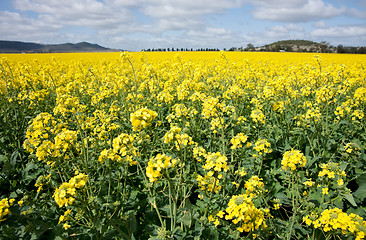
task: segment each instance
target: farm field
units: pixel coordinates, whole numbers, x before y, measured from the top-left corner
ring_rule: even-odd
[[[366,55],[289,53],[232,52],[124,52],[117,53],[27,54],[0,54],[0,239],[283,239],[364,239],[366,232],[366,125],[365,121],[366,99]]]

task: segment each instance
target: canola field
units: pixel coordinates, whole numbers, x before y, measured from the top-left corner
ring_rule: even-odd
[[[0,239],[7,239],[275,239],[366,239],[366,125],[365,121],[366,99],[366,55],[285,53],[206,52],[125,52],[117,53],[39,54],[0,54]]]

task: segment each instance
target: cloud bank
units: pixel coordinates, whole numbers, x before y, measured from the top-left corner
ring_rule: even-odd
[[[312,40],[324,40],[331,39],[335,42],[347,41],[347,36],[357,42],[356,38],[362,39],[358,42],[366,45],[365,18],[364,11],[366,6],[365,2],[358,2],[358,6],[350,5],[335,5],[324,0],[184,0],[77,0],[12,0],[12,10],[0,10],[0,31],[5,39],[51,43],[87,41],[101,44],[105,46],[135,50],[152,47],[182,47],[187,48],[245,46],[249,41],[257,45],[283,39],[302,38]],[[353,22],[347,25],[340,25],[336,20],[341,18],[346,18]],[[240,10],[235,12],[231,19],[237,19],[235,23],[225,20],[233,9]],[[247,23],[246,27],[237,27],[239,21]]]

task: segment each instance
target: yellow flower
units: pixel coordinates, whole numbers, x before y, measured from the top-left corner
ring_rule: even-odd
[[[225,220],[231,220],[235,224],[239,224],[237,230],[241,232],[246,231],[244,232],[249,232],[253,231],[257,229],[266,228],[267,226],[265,222],[264,211],[256,208],[250,196],[246,194],[239,195],[233,196],[230,200],[226,209],[227,215],[225,215]]]
[[[12,206],[15,200],[16,199],[10,199],[10,200],[7,198],[5,198],[0,201],[0,222],[7,220],[5,219],[7,218],[3,218],[7,215],[10,214],[10,209],[9,211],[10,206]]]
[[[300,167],[304,167],[306,164],[306,159],[304,155],[298,150],[295,150],[291,149],[290,151],[286,151],[281,162],[283,170],[287,170],[288,168],[292,171],[296,170],[296,168]]]
[[[81,188],[86,184],[87,180],[87,175],[83,174],[84,173],[80,173],[76,176],[75,176],[68,181],[70,182],[64,182],[61,186],[56,189],[53,196],[56,202],[59,206],[59,207],[68,206],[72,204],[75,200],[76,192],[76,188]]]
[[[339,180],[338,178],[337,184],[340,186],[342,186],[344,183],[343,179],[341,177]]]
[[[259,155],[263,155],[265,153],[270,153],[273,151],[270,149],[271,145],[266,139],[260,139],[262,138],[258,139],[253,148],[257,151]],[[255,154],[252,156],[256,157],[257,155]]]
[[[217,216],[221,218],[223,218],[223,217],[225,213],[226,212],[224,212],[220,210],[218,214],[217,212]]]
[[[309,179],[303,183],[305,184],[303,185],[311,187],[315,185],[315,183],[316,182],[312,181],[312,179]]]
[[[251,115],[251,119],[252,117],[253,121],[257,123],[257,122],[260,123],[264,124],[265,122],[266,117],[264,116],[263,112],[259,109],[254,109],[253,111],[252,109]]]
[[[262,181],[264,179],[257,177],[259,176],[253,176],[248,180],[246,181],[244,185],[246,190],[246,194],[254,194],[259,193],[261,192],[264,185]]]
[[[315,215],[306,216],[303,219],[307,225],[313,224],[315,228],[322,228],[323,232],[327,232],[339,229],[344,234],[352,234],[356,236],[356,238],[362,239],[363,234],[364,230],[363,230],[366,226],[366,222],[359,216],[353,213],[349,214],[342,212],[342,210],[337,208],[332,209],[327,209],[322,212],[319,218]]]
[[[232,149],[242,148],[243,146],[242,144],[246,142],[247,141],[247,137],[244,133],[240,133],[238,134],[231,139],[230,141],[233,146],[231,146],[231,150]]]
[[[202,167],[206,170],[213,170],[216,172],[222,172],[220,171],[228,172],[226,171],[230,168],[227,165],[227,160],[226,156],[222,156],[220,152],[215,152],[217,153],[210,153],[206,155],[206,164]]]
[[[140,109],[130,115],[130,120],[132,124],[134,132],[135,131],[140,131],[145,128],[151,125],[152,122],[158,115],[155,111],[147,109],[148,108],[143,108],[141,109]]]
[[[212,174],[208,174],[210,173],[214,173],[212,171],[203,176],[199,175],[198,174],[197,179],[198,185],[201,191],[203,191],[207,190],[207,192],[211,192],[213,191],[216,193],[220,192],[218,191],[223,187],[221,187],[219,179],[212,176]]]
[[[220,222],[217,218],[214,222],[214,225],[217,226],[221,223]]]
[[[154,182],[158,180],[158,178],[162,175],[161,172],[169,168],[175,167],[177,160],[172,158],[171,156],[167,156],[164,154],[159,154],[156,156],[151,158],[146,169],[146,175],[149,179],[150,182]]]
[[[66,223],[64,223],[63,226],[64,229],[66,230],[72,226]]]

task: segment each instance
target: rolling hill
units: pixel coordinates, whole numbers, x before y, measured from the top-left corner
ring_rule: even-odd
[[[103,47],[97,44],[93,44],[86,42],[82,42],[74,44],[73,43],[55,44],[41,44],[29,42],[13,41],[4,41],[0,40],[0,53],[23,53],[21,52],[29,53],[45,53],[78,52],[106,52],[121,51],[117,49],[112,49]]]

